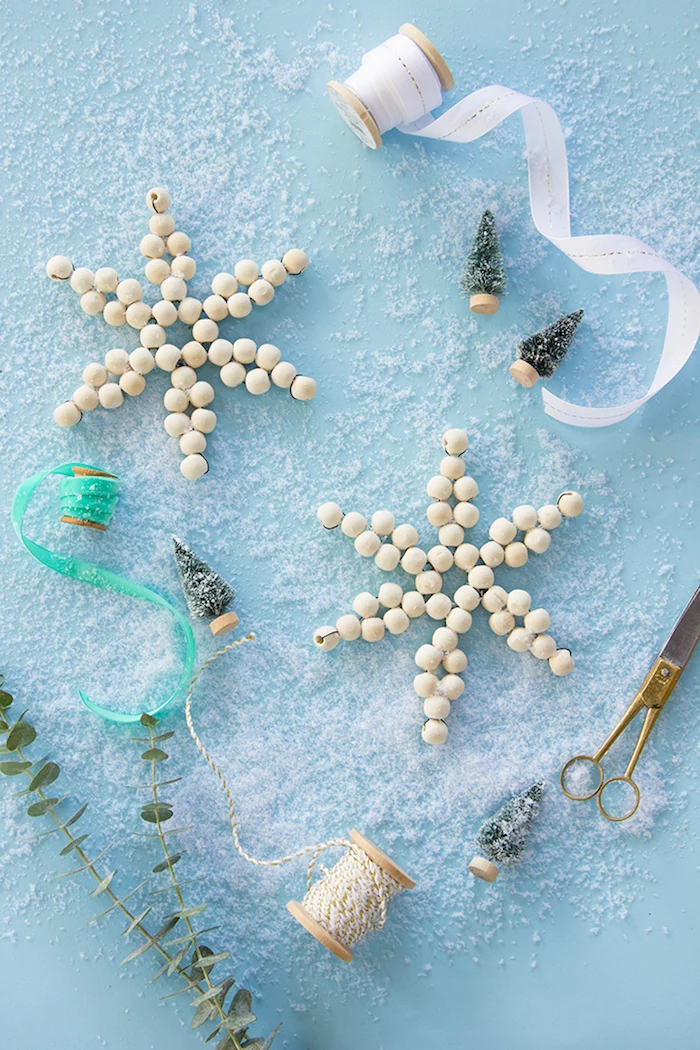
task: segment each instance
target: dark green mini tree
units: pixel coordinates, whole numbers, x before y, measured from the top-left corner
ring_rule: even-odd
[[[520,343],[518,350],[518,360],[511,365],[510,371],[514,378],[523,385],[530,387],[534,385],[538,379],[551,377],[567,353],[577,329],[584,315],[584,310],[579,310],[571,314],[566,315],[544,329]]]
[[[195,619],[210,619],[215,618],[210,626],[213,634],[220,635],[238,625],[238,617],[232,612],[224,616],[225,610],[235,598],[235,589],[182,541],[173,536],[175,562],[189,610]]]
[[[501,807],[496,813],[483,823],[476,836],[476,846],[489,860],[498,865],[510,865],[520,860],[524,852],[527,838],[538,811],[543,795],[544,783],[538,782],[514,797]]]
[[[494,215],[487,209],[483,214],[476,232],[471,250],[465,262],[461,282],[462,295],[470,297],[470,307],[475,313],[492,313],[498,310],[498,296],[504,294],[507,282]]]

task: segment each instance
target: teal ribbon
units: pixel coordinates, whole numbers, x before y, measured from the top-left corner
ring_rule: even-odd
[[[148,713],[154,716],[160,715],[188,684],[191,678],[195,656],[195,643],[192,630],[186,619],[165,599],[153,591],[107,570],[75,558],[46,549],[24,535],[23,524],[25,513],[33,495],[42,482],[50,475],[61,475],[61,510],[66,515],[106,525],[111,518],[118,498],[119,482],[118,478],[73,475],[73,466],[96,471],[102,469],[79,463],[68,463],[43,471],[25,480],[19,487],[14,497],[11,514],[14,528],[21,543],[34,558],[52,570],[80,581],[118,593],[149,601],[166,609],[175,618],[183,633],[186,644],[185,665],[181,678],[170,696]],[[129,713],[114,710],[93,703],[83,691],[79,691],[80,698],[89,710],[108,720],[122,724],[138,722],[143,712]]]

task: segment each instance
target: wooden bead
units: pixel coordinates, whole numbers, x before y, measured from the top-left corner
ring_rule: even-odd
[[[85,267],[80,267],[75,269],[70,277],[70,287],[77,294],[81,296],[93,289],[94,283],[94,272]]]
[[[145,325],[140,331],[139,337],[142,346],[148,349],[156,349],[164,344],[167,340],[167,335],[164,328],[156,323]]]
[[[389,582],[381,585],[378,594],[378,602],[386,608],[399,608],[403,595],[403,589],[396,583]]]
[[[554,505],[549,504],[540,507],[536,514],[540,525],[549,531],[551,531],[558,527],[562,520],[562,515],[560,510]]]
[[[535,553],[540,554],[544,553],[549,547],[551,543],[551,536],[549,532],[541,528],[537,527],[530,530],[524,535],[524,543],[527,548]]]
[[[167,238],[167,250],[173,256],[177,256],[185,254],[190,251],[191,245],[191,241],[188,235],[180,231],[175,231]]]
[[[429,595],[437,593],[442,589],[442,579],[441,574],[433,570],[420,572],[415,579],[416,590],[423,595]]]
[[[393,571],[397,566],[400,559],[401,553],[392,543],[383,543],[380,547],[375,556],[375,563],[377,567],[384,571]]]
[[[317,517],[320,523],[327,529],[333,529],[340,525],[343,519],[343,514],[342,510],[338,504],[334,502],[326,502],[317,509]]]
[[[510,633],[515,628],[515,620],[512,614],[505,609],[494,613],[489,617],[489,625],[492,631],[497,635],[502,636]]]
[[[75,390],[72,397],[73,404],[82,412],[91,411],[95,409],[99,403],[98,393],[95,387],[88,384],[84,384]]]
[[[332,626],[323,626],[314,630],[313,639],[314,643],[319,650],[326,652],[330,651],[336,647],[340,640],[340,635],[336,627]]]
[[[443,653],[450,652],[456,648],[458,643],[458,635],[447,627],[439,627],[434,632],[432,638],[432,645]]]
[[[467,579],[470,586],[479,591],[485,591],[492,587],[494,582],[494,575],[492,569],[484,565],[478,565],[469,571]]]
[[[472,618],[471,613],[460,608],[454,608],[448,614],[445,619],[445,623],[447,627],[459,634],[465,633],[472,627]]]
[[[448,727],[444,721],[433,719],[428,719],[424,724],[422,728],[422,737],[423,741],[432,745],[439,746],[445,743],[448,735]]]
[[[197,408],[192,412],[191,419],[191,423],[194,428],[199,431],[206,434],[213,432],[216,426],[217,420],[216,412],[207,408]]]
[[[106,368],[97,362],[94,362],[87,365],[83,371],[82,376],[83,382],[94,387],[98,387],[104,384],[108,379],[108,373]]]
[[[295,366],[289,362],[281,361],[272,369],[271,376],[272,381],[277,387],[289,389],[297,374]]]
[[[213,294],[205,299],[202,305],[203,311],[211,321],[218,322],[229,316],[227,303],[226,299],[219,295]]]
[[[478,591],[473,587],[469,585],[462,585],[454,594],[454,600],[460,608],[469,612],[473,611],[480,603],[481,597]]]
[[[455,649],[445,655],[442,661],[442,668],[450,674],[460,674],[466,669],[468,662],[466,655],[459,649]]]
[[[203,345],[195,340],[191,340],[181,348],[181,356],[183,361],[194,370],[200,367],[207,361],[208,357],[207,351]]]
[[[174,231],[175,227],[174,220],[171,215],[165,213],[153,214],[149,221],[149,229],[151,233],[156,235],[161,238],[166,238]]]
[[[502,517],[495,520],[489,528],[489,535],[490,539],[504,546],[514,540],[517,531],[516,527],[512,522]]]
[[[452,493],[453,486],[450,479],[441,475],[438,475],[431,478],[428,483],[426,489],[428,496],[435,500],[442,501],[446,501]]]
[[[546,632],[549,628],[551,624],[551,618],[548,612],[542,608],[529,611],[524,618],[524,627],[534,634],[540,634]]]
[[[48,277],[54,280],[62,281],[69,280],[73,272],[73,265],[71,260],[65,256],[58,255],[50,258],[46,265],[46,273]]]
[[[163,327],[167,327],[173,324],[178,318],[178,310],[175,304],[167,300],[159,300],[152,308],[152,315],[156,322]]]
[[[449,503],[439,501],[432,504],[427,508],[426,515],[429,522],[432,526],[439,528],[453,520],[453,510]]]
[[[492,568],[496,567],[503,563],[505,555],[503,546],[499,543],[492,540],[484,544],[480,549],[480,556],[484,564]]]
[[[234,270],[235,277],[239,283],[245,286],[250,286],[258,279],[259,271],[257,263],[253,260],[249,259],[243,259],[236,263]]]
[[[199,380],[189,389],[189,398],[192,405],[196,408],[203,408],[210,404],[213,400],[215,395],[214,389],[208,382]]]
[[[171,272],[174,277],[178,277],[187,282],[193,279],[197,269],[195,260],[189,256],[184,254],[178,256],[171,261]]]
[[[316,381],[310,377],[297,375],[291,384],[290,389],[290,393],[292,397],[298,400],[307,401],[311,400],[315,396],[317,389]]]
[[[557,649],[553,655],[548,659],[550,670],[557,676],[565,676],[571,673],[574,668],[574,660],[571,652],[567,649]]]
[[[108,325],[116,327],[126,324],[126,306],[117,300],[107,301],[103,311],[103,318]]]
[[[371,617],[362,621],[361,627],[362,637],[365,641],[372,642],[380,641],[384,637],[385,631],[385,626],[383,620],[377,617]]]
[[[513,510],[512,517],[512,521],[517,530],[524,531],[534,528],[537,524],[537,511],[533,506],[527,505],[519,505]]]
[[[147,205],[152,212],[161,214],[168,211],[172,203],[170,195],[166,189],[162,187],[157,187],[149,190],[146,199]]]
[[[401,560],[401,565],[405,572],[411,575],[416,575],[424,569],[427,558],[425,551],[418,547],[409,547],[405,552]]]
[[[116,348],[108,351],[105,355],[104,364],[108,372],[114,375],[119,375],[125,372],[129,366],[129,355],[124,349]]]
[[[181,349],[172,344],[165,343],[156,350],[155,359],[155,363],[160,369],[171,373],[175,370],[182,359],[182,353]]]
[[[114,409],[120,406],[123,402],[123,394],[119,385],[112,382],[108,382],[100,387],[98,393],[100,403],[104,409]]]
[[[454,701],[462,695],[465,687],[465,683],[458,675],[452,674],[447,674],[439,681],[439,691],[446,696],[449,700]]]
[[[167,300],[175,302],[181,302],[187,298],[187,286],[185,281],[179,277],[172,275],[164,280],[160,287],[162,297]]]
[[[341,638],[346,641],[350,641],[355,640],[361,636],[361,622],[357,617],[351,614],[347,614],[340,617],[336,623],[336,628]]]
[[[414,677],[413,684],[415,692],[422,698],[426,698],[434,694],[439,684],[439,679],[432,672],[424,672]]]
[[[374,532],[367,530],[359,535],[354,541],[355,551],[363,557],[371,557],[376,554],[381,544],[381,540]]]
[[[132,278],[127,278],[119,283],[116,290],[117,298],[127,307],[133,303],[141,300],[143,295],[143,290],[140,282]]]
[[[535,657],[542,660],[548,660],[553,657],[557,649],[555,640],[550,635],[544,634],[540,634],[535,637],[530,646],[530,650]]]
[[[167,415],[163,423],[164,427],[169,436],[176,438],[180,437],[189,429],[191,421],[189,416],[182,412],[174,412]]]
[[[528,650],[533,639],[532,634],[522,627],[516,627],[509,634],[507,640],[507,644],[513,651],[522,653]]]
[[[445,456],[440,463],[440,474],[450,480],[454,481],[462,477],[465,472],[465,464],[461,458],[454,456]]]
[[[455,498],[460,501],[468,501],[473,499],[479,492],[478,486],[474,478],[465,475],[454,481],[453,489]]]
[[[441,720],[445,718],[449,715],[451,706],[449,698],[440,694],[434,694],[424,699],[423,709],[424,713],[428,719],[434,719]]]
[[[140,243],[140,248],[141,254],[147,258],[152,259],[160,258],[164,255],[166,248],[165,242],[160,236],[150,233],[143,237]]]
[[[225,272],[221,272],[214,277],[211,284],[211,290],[214,295],[219,296],[227,300],[238,291],[238,282],[233,274]]]
[[[584,501],[578,492],[568,491],[561,494],[557,502],[557,506],[562,515],[566,517],[576,517],[583,511]]]
[[[442,442],[443,448],[448,455],[453,456],[458,456],[464,453],[468,447],[468,438],[465,430],[454,428],[449,430],[443,435]]]
[[[341,530],[348,537],[353,539],[360,535],[365,530],[367,523],[365,518],[362,514],[352,511],[345,515],[341,524]]]
[[[233,354],[233,345],[230,341],[220,338],[213,341],[208,348],[208,359],[218,367],[222,367],[231,361]]]
[[[93,289],[85,293],[81,296],[80,305],[83,311],[90,316],[96,316],[102,312],[106,304],[106,298],[102,293]]]
[[[290,249],[284,255],[281,262],[289,274],[297,275],[304,271],[308,265],[309,259],[305,252],[300,249]]]
[[[401,550],[406,550],[407,548],[417,546],[419,537],[416,528],[409,524],[400,524],[393,530],[392,537],[392,543]]]
[[[184,413],[189,405],[189,398],[185,391],[170,387],[166,392],[163,399],[164,406],[169,413]]]
[[[387,630],[394,635],[402,634],[408,627],[410,623],[408,615],[401,608],[391,608],[384,614],[383,621]]]
[[[369,592],[365,591],[358,594],[353,601],[352,607],[354,612],[359,616],[364,619],[376,617],[379,607],[379,602],[377,598]]]
[[[475,856],[470,862],[467,869],[474,875],[482,880],[490,883],[495,881],[499,873],[498,867],[490,861],[480,856]]]
[[[234,388],[244,382],[246,377],[246,371],[243,365],[237,362],[233,361],[221,368],[220,377],[223,383],[230,388]]]
[[[193,339],[203,344],[208,344],[216,340],[219,335],[219,328],[215,321],[208,318],[200,318],[192,327],[192,333]]]
[[[138,330],[142,329],[152,318],[152,311],[150,306],[141,300],[139,300],[129,305],[126,311],[126,321],[129,326]]]
[[[507,592],[501,587],[496,585],[488,589],[481,598],[482,607],[487,611],[491,613],[495,613],[500,611],[506,607],[508,598]]]
[[[202,310],[202,304],[200,300],[194,297],[188,297],[179,302],[178,313],[179,318],[184,324],[192,326],[199,320]]]
[[[414,659],[417,666],[426,671],[432,672],[440,665],[443,655],[441,651],[434,646],[429,644],[424,644],[416,651]]]
[[[237,292],[228,298],[227,302],[227,306],[230,316],[238,319],[242,319],[250,314],[252,309],[252,302],[249,296],[243,292]]]
[[[402,608],[411,619],[417,618],[424,614],[426,610],[426,603],[424,597],[416,591],[409,591],[404,593],[401,604]]]
[[[136,371],[130,370],[125,373],[120,377],[119,386],[123,392],[131,396],[137,396],[142,393],[146,386],[146,381],[143,375]]]
[[[525,564],[528,560],[529,555],[527,547],[522,542],[516,541],[508,544],[505,548],[504,553],[506,566],[517,568]]]
[[[66,401],[55,408],[53,415],[54,420],[60,427],[68,429],[78,423],[82,417],[82,412],[73,401]]]
[[[171,372],[171,382],[174,387],[185,390],[189,390],[197,380],[196,372],[190,366],[180,366]]]
[[[281,359],[281,353],[279,349],[272,344],[266,343],[259,346],[256,353],[256,363],[259,367],[271,372]]]
[[[246,374],[245,381],[246,388],[250,394],[259,395],[265,393],[270,389],[271,382],[268,372],[260,368],[250,369]]]
[[[184,477],[190,480],[196,480],[208,472],[209,467],[207,461],[202,455],[197,454],[195,455],[189,455],[180,462],[180,470]]]
[[[425,610],[432,619],[439,620],[445,620],[452,607],[452,601],[446,594],[439,592],[429,596],[425,603]]]
[[[248,294],[250,298],[256,305],[261,306],[269,304],[273,299],[275,292],[274,286],[264,279],[258,279],[251,284],[248,290]]]
[[[119,282],[118,274],[116,270],[110,267],[101,267],[94,273],[94,285],[95,289],[105,294],[110,294],[115,292]]]
[[[252,339],[246,338],[236,339],[233,345],[233,351],[235,360],[243,364],[251,364],[255,359],[257,349],[257,345]]]
[[[269,260],[262,265],[261,272],[262,278],[269,282],[275,288],[280,286],[286,281],[288,273],[283,264],[278,260]]]
[[[478,508],[473,504],[469,502],[458,502],[455,506],[453,512],[454,521],[461,527],[465,529],[474,527],[478,521],[480,516]]]
[[[456,548],[461,545],[464,539],[464,531],[462,527],[455,522],[451,522],[441,527],[438,531],[438,539],[441,546]]]
[[[151,284],[159,286],[171,275],[171,269],[169,263],[163,259],[150,260],[145,266],[144,271],[145,277]]]
[[[508,594],[507,603],[508,610],[515,616],[524,616],[529,612],[531,603],[531,596],[527,591],[520,589],[514,589]]]
[[[467,543],[462,543],[456,549],[454,553],[454,564],[460,569],[467,572],[473,568],[477,563],[479,559],[479,550],[475,545]]]

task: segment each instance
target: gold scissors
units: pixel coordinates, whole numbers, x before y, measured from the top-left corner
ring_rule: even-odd
[[[563,792],[570,800],[583,801],[596,796],[599,810],[606,819],[617,822],[629,819],[636,811],[640,802],[640,791],[632,776],[637,763],[659,715],[687,664],[700,637],[700,586],[681,615],[635,697],[605,741],[593,755],[579,755],[570,759],[561,770],[560,781]],[[601,763],[602,758],[637,714],[646,708],[646,712],[640,733],[624,775],[605,779]],[[612,784],[625,785],[632,790],[631,802],[625,803],[619,815],[614,815],[605,808],[602,796]],[[577,766],[579,777],[587,770],[589,774],[594,771],[597,781],[593,789],[581,794],[584,785],[575,786],[570,782],[576,775],[572,772]]]

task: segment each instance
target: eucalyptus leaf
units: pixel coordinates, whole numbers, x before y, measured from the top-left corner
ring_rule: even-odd
[[[126,785],[129,789],[136,790],[147,790],[151,791],[155,788],[172,785],[172,784],[177,783],[184,778],[180,776],[175,778],[161,782],[144,784]]]
[[[180,966],[189,949],[188,945],[185,945],[173,958],[168,965],[167,971],[169,976],[173,974]]]
[[[233,977],[229,977],[220,983],[199,996],[190,1004],[194,1007],[196,1007],[203,1003],[216,998],[220,998],[220,1002],[223,1002],[229,990],[235,984]]]
[[[107,909],[90,920],[91,924],[95,923],[100,919],[108,914],[116,908],[123,904],[128,900],[145,885],[147,880],[145,880],[135,887],[127,894],[121,898],[113,902]]]
[[[19,748],[25,747],[32,743],[36,737],[36,732],[33,726],[28,723],[22,721],[25,711],[14,724],[9,733],[6,742],[7,749],[14,752]]]
[[[170,868],[174,867],[174,865],[178,863],[181,858],[187,851],[185,850],[168,856],[162,861],[155,865],[152,870],[153,873],[159,873]]]
[[[281,1027],[281,1023],[276,1026],[276,1027],[265,1040],[262,1045],[261,1050],[270,1050],[270,1049],[275,1038]]]
[[[95,866],[102,858],[116,843],[117,839],[115,837],[92,861],[88,861],[79,867],[63,873],[59,874],[58,878],[66,878]]]
[[[60,768],[57,763],[50,761],[41,767],[32,779],[29,785],[29,790],[32,792],[49,785],[55,781],[60,774]]]
[[[107,874],[104,878],[101,879],[97,887],[92,891],[91,896],[96,897],[106,890],[117,873],[116,869]]]
[[[153,940],[159,940],[166,935],[176,926],[179,921],[179,917],[172,916],[167,918],[157,932],[153,936]]]
[[[1,773],[7,776],[14,776],[26,771],[31,768],[31,762],[27,761],[15,761],[11,762],[0,762],[0,773]]]
[[[89,832],[73,839],[59,851],[59,856],[65,856],[70,852],[79,848],[89,835]]]
[[[190,918],[197,915],[201,914],[208,909],[209,905],[207,902],[203,904],[197,905],[179,910],[178,912],[172,914],[177,916],[182,919]]]
[[[161,762],[167,760],[169,757],[167,753],[158,748],[151,748],[141,753],[141,758],[145,761]]]
[[[230,1050],[230,1048],[235,1046],[232,1039],[230,1034],[227,1032],[225,1036],[217,1044],[215,1050]]]
[[[175,735],[175,731],[168,731],[161,734],[147,738],[145,737],[133,737],[133,739],[138,742],[157,743],[171,738]]]
[[[153,983],[159,979],[167,972],[170,963],[168,959],[161,967],[151,979],[151,983]]]
[[[217,1012],[216,1005],[209,1002],[205,1002],[198,1005],[191,1023],[191,1029],[196,1030],[213,1017]]]
[[[4,690],[0,690],[0,709],[6,709],[10,707],[13,701],[13,696],[8,692]]]
[[[169,892],[176,892],[177,887],[170,885],[158,889],[150,891],[148,895],[157,895]],[[205,881],[205,876],[195,878],[179,882],[178,886],[181,888],[188,885]]]
[[[143,920],[151,910],[152,906],[148,905],[138,916],[134,917],[122,934],[124,936],[128,936]]]
[[[191,980],[185,987],[161,997],[161,1001],[182,995],[191,990],[199,987],[199,982],[196,980]]]
[[[9,730],[9,726],[7,722],[2,718],[0,718],[0,732],[8,732]]]
[[[164,943],[166,947],[173,947],[188,942],[195,942],[198,938],[206,933],[214,931],[220,928],[219,926],[214,926],[194,932],[190,932],[185,936]],[[211,950],[203,946],[199,946],[202,957],[207,957],[213,954]]]
[[[228,951],[209,956],[197,963],[198,969],[210,969],[217,964],[229,958],[229,952]]]
[[[150,948],[154,947],[153,940],[146,940],[141,946],[131,953],[121,961],[120,965],[124,965],[136,959],[147,952]]]
[[[86,803],[66,821],[63,826],[67,828],[71,826],[77,822],[82,816],[85,812],[88,807],[88,803]]]
[[[39,817],[44,815],[54,806],[59,802],[59,798],[44,798],[32,803],[27,810],[27,815],[31,817]]]
[[[157,719],[148,713],[144,713],[140,718],[140,724],[146,727],[154,727],[157,723]]]
[[[141,817],[145,822],[154,823],[163,822],[171,819],[173,815],[173,811],[169,804],[162,802],[154,802],[144,806],[141,811]]]

